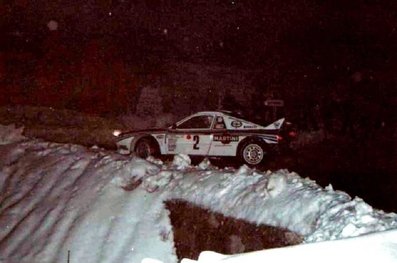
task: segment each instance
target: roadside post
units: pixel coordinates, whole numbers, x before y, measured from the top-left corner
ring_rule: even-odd
[[[278,99],[268,99],[264,101],[264,105],[268,107],[272,107],[272,119],[276,119],[277,117],[277,109],[284,106],[284,100]]]

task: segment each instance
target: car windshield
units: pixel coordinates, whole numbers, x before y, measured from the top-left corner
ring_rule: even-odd
[[[209,129],[211,126],[213,118],[213,116],[206,115],[203,115],[199,116],[195,116],[183,122],[176,127],[179,129]]]
[[[248,115],[243,113],[244,112],[238,111],[234,111],[236,112],[230,111],[220,111],[232,117],[246,120],[248,120],[251,118]]]

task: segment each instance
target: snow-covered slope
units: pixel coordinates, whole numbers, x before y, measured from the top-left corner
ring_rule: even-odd
[[[335,191],[330,187],[323,189],[309,179],[303,179],[296,174],[285,170],[264,173],[249,169],[244,166],[237,170],[213,168],[207,160],[196,167],[191,166],[188,156],[176,156],[173,163],[165,164],[158,160],[144,160],[127,157],[93,148],[28,140],[20,135],[20,130],[0,126],[0,163],[0,261],[5,262],[66,262],[69,253],[70,262],[138,262],[148,257],[168,262],[178,262],[174,250],[172,228],[163,201],[171,199],[182,199],[223,214],[253,222],[285,227],[304,235],[307,242],[337,239],[390,229],[397,228],[397,217],[394,213],[386,214],[369,206],[359,198],[351,199],[346,193]]]
[[[176,257],[174,252],[170,222],[162,201],[161,192],[149,193],[143,188],[139,188],[134,191],[126,191],[119,186],[127,182],[118,179],[124,174],[140,176],[150,173],[153,166],[158,171],[158,167],[148,164],[142,160],[123,160],[114,155],[109,155],[99,152],[88,151],[83,147],[32,141],[15,145],[7,145],[0,148],[0,185],[1,189],[0,210],[0,258],[5,262],[66,262],[68,251],[70,251],[70,262],[138,262],[149,254],[160,258],[167,262],[176,262]],[[169,235],[164,240],[162,233]]]

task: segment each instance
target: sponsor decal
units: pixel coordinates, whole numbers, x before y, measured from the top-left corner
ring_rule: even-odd
[[[276,129],[279,129],[281,127],[282,121],[277,121],[273,123],[273,124]]]
[[[241,127],[242,126],[242,122],[240,121],[232,121],[231,124],[232,127],[237,128]]]
[[[176,147],[176,144],[168,144],[168,151],[175,151]]]
[[[175,151],[176,147],[176,138],[172,138],[168,139],[168,151]]]
[[[225,134],[217,134],[219,135],[214,135],[213,140],[214,141],[218,141],[223,143],[221,144],[229,144],[231,142],[238,142],[239,140],[239,136],[235,135]]]
[[[164,137],[164,135],[157,135],[156,138],[159,139],[163,139]]]
[[[250,129],[254,129],[258,127],[255,125],[244,125],[243,128]]]
[[[186,138],[188,140],[192,139],[191,138],[191,135],[187,135]]]

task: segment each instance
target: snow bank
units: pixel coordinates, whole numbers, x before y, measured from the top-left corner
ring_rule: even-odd
[[[300,177],[295,173],[284,170],[263,173],[243,166],[239,169],[220,169],[211,166],[207,159],[197,167],[191,166],[188,156],[177,155],[173,163],[165,164],[158,160],[145,160],[127,157],[93,148],[89,149],[80,146],[23,140],[17,143],[7,135],[10,129],[1,126],[0,157],[0,262],[65,262],[70,252],[70,262],[140,262],[146,257],[168,262],[178,262],[174,250],[172,229],[164,201],[171,199],[181,199],[226,215],[252,222],[284,227],[304,235],[306,242],[338,239],[397,228],[397,216],[393,213],[388,214],[370,207],[359,198],[351,199],[346,193],[335,191],[330,187],[323,189],[314,182]]]
[[[0,145],[0,179],[1,194],[0,205],[0,262],[66,262],[70,252],[70,262],[139,262],[144,258],[149,256],[169,262],[178,262],[174,252],[173,238],[168,213],[164,206],[160,191],[150,194],[143,188],[139,187],[132,191],[124,186],[131,184],[134,177],[138,178],[146,174],[150,175],[152,165],[143,160],[136,159],[128,160],[116,155],[109,155],[102,152],[90,151],[80,146],[35,142],[23,142],[12,149]]]
[[[381,211],[373,209],[359,198],[352,199],[346,193],[333,190],[331,186],[324,189],[309,179],[303,179],[296,174],[287,170],[281,170],[274,172],[261,173],[243,166],[238,170],[184,170],[182,175],[178,176],[179,182],[174,184],[169,190],[171,198],[182,199],[231,217],[242,219],[259,224],[264,224],[283,227],[305,236],[305,242],[311,242],[338,239],[360,235],[366,233],[386,230],[397,227],[397,217],[394,213],[386,214]]]

